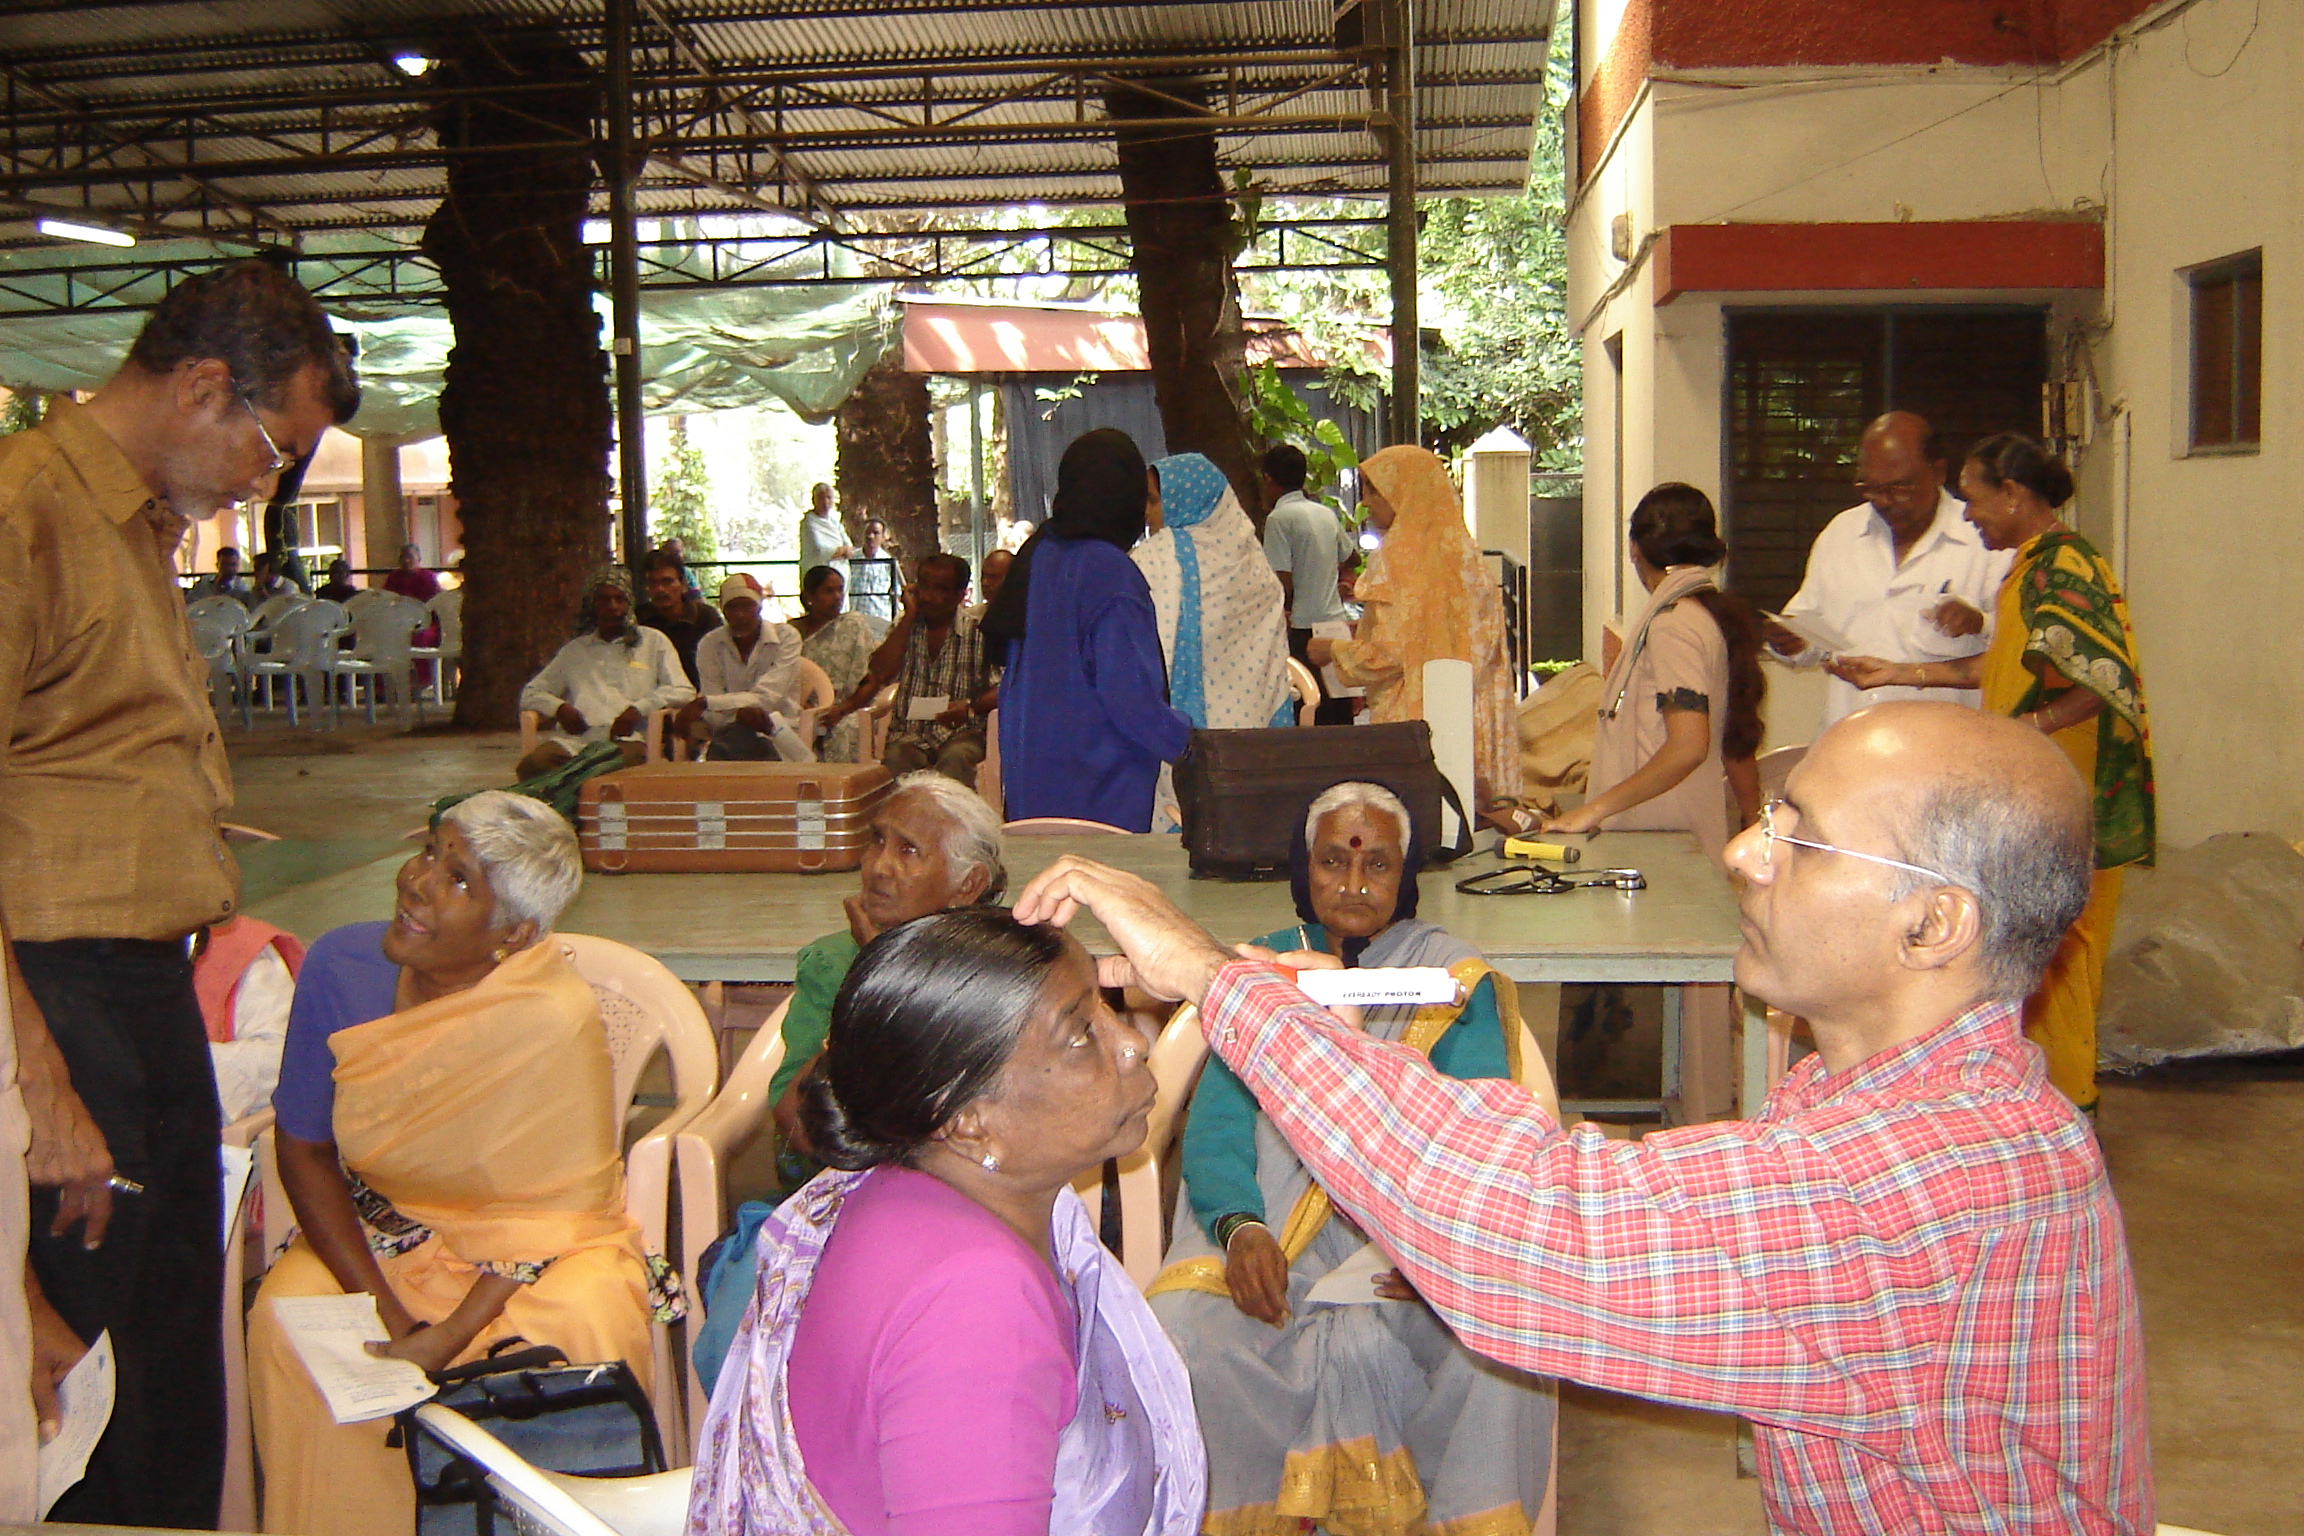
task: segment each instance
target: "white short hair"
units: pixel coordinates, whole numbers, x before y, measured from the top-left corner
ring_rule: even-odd
[[[1317,825],[1326,816],[1342,810],[1358,807],[1392,818],[1398,827],[1401,847],[1404,853],[1413,837],[1413,822],[1405,806],[1393,792],[1378,784],[1359,781],[1351,781],[1332,786],[1314,799],[1308,809],[1304,826],[1304,838],[1308,849],[1315,842]]]
[[[524,920],[535,922],[539,934],[548,933],[581,886],[582,866],[577,837],[565,818],[543,801],[504,789],[478,793],[454,805],[440,819],[460,831],[486,876],[495,899],[495,922],[506,929]]]
[[[1005,892],[1006,878],[1001,820],[982,797],[970,788],[934,770],[920,770],[903,775],[896,783],[889,799],[913,791],[929,797],[957,828],[945,847],[949,872],[957,879],[967,867],[984,869],[988,883],[979,901],[994,902]]]

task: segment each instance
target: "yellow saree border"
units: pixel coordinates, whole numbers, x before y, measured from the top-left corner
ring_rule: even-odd
[[[1475,956],[1449,967],[1467,1001],[1481,979],[1493,975],[1497,980],[1492,989],[1505,1042],[1509,1070],[1516,1081],[1521,1071],[1521,1026],[1516,987],[1502,973]],[[1206,1254],[1164,1267],[1146,1291],[1147,1297],[1173,1292],[1192,1291],[1230,1299],[1223,1259]],[[1329,1220],[1333,1207],[1326,1191],[1315,1182],[1297,1199],[1278,1238],[1290,1266],[1300,1258]],[[1399,1042],[1429,1058],[1432,1049],[1461,1015],[1462,1003],[1421,1005]]]

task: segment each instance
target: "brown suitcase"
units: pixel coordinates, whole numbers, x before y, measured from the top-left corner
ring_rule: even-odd
[[[654,763],[589,779],[580,787],[579,835],[584,867],[591,872],[817,872],[854,870],[860,865],[868,823],[891,789],[892,775],[878,764],[751,762]]]
[[[1453,846],[1440,845],[1443,803],[1455,812],[1460,828],[1463,810],[1434,763],[1429,725],[1421,721],[1342,727],[1193,730],[1186,755],[1175,766],[1174,780],[1192,877],[1254,880],[1286,877],[1294,836],[1310,801],[1325,788],[1349,778],[1381,783],[1402,799],[1431,866],[1446,863],[1470,850],[1469,833],[1461,831]]]

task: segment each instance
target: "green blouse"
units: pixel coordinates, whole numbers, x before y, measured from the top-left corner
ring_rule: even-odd
[[[1214,1242],[1216,1221],[1237,1212],[1265,1220],[1267,1215],[1259,1186],[1255,1123],[1258,1108],[1251,1092],[1222,1060],[1210,1054],[1192,1096],[1183,1137],[1181,1169],[1196,1219]],[[1474,989],[1455,1022],[1432,1047],[1431,1060],[1437,1070],[1458,1080],[1509,1079],[1511,1074],[1492,978],[1484,978]],[[1283,952],[1309,946],[1325,950],[1328,936],[1319,924],[1281,929],[1254,942]]]

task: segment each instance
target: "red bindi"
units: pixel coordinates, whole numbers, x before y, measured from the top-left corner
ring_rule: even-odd
[[[1362,839],[1358,836],[1352,836],[1349,841],[1349,847],[1356,849],[1362,847]]]

